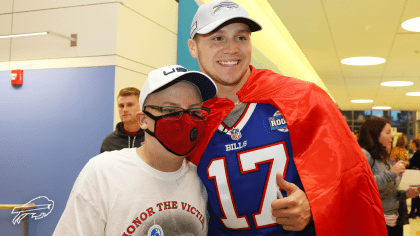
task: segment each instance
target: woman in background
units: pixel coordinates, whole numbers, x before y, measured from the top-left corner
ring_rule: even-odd
[[[408,220],[402,221],[397,225],[399,202],[404,201],[408,198],[413,198],[419,194],[413,190],[404,191],[398,190],[398,185],[396,179],[397,176],[405,171],[405,165],[403,161],[399,161],[391,167],[389,163],[389,154],[387,150],[391,150],[392,138],[390,123],[385,119],[377,117],[372,117],[365,121],[360,128],[358,143],[366,157],[371,168],[379,190],[388,231],[388,235],[403,236],[403,225],[408,223]]]
[[[416,138],[411,140],[410,144],[410,148],[414,151],[414,153],[409,166],[409,169],[415,169],[420,170],[420,138]],[[417,217],[415,216],[420,216],[420,201],[419,197],[412,198],[411,209],[409,217],[414,219]],[[417,213],[416,211],[417,208]]]
[[[406,148],[407,144],[407,137],[404,133],[397,137],[399,138],[397,140],[396,147],[392,149],[390,157],[391,165],[395,164],[396,163],[401,160],[403,160],[406,167],[408,167],[409,163],[408,158],[408,152]]]

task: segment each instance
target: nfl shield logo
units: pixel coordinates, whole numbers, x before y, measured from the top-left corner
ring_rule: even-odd
[[[232,141],[233,140],[239,140],[242,136],[239,130],[240,129],[232,129],[231,134]]]

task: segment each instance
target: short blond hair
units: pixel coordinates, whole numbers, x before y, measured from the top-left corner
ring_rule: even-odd
[[[117,101],[119,97],[124,96],[128,96],[135,95],[138,100],[140,95],[140,90],[134,87],[128,87],[126,88],[121,89],[118,96],[117,97]]]

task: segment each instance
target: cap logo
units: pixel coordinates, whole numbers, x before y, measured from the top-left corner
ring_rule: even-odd
[[[176,68],[172,68],[172,70],[168,72],[164,71],[163,72],[164,75],[166,76],[170,74],[176,72],[174,71],[179,72],[187,72],[188,70],[182,67],[178,67]]]
[[[222,2],[217,5],[213,6],[212,10],[212,14],[215,15],[217,15],[222,9],[235,10],[240,7],[239,6],[237,3],[228,1],[224,1],[226,2]]]
[[[197,21],[195,21],[193,25],[191,27],[191,32],[190,36],[192,37],[192,36],[196,30],[197,28]]]

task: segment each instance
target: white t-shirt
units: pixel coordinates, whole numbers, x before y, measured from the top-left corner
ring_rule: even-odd
[[[105,152],[93,158],[88,162],[79,175],[73,187],[65,209],[54,232],[53,236],[74,235],[84,235],[88,236],[105,235],[113,236],[118,235],[128,236],[133,235],[158,235],[162,236],[179,235],[207,235],[207,225],[206,208],[207,196],[205,188],[199,179],[196,172],[196,166],[190,162],[185,161],[180,169],[175,172],[161,172],[149,166],[136,154],[136,148]]]

